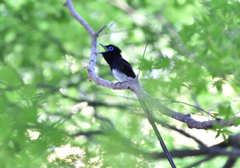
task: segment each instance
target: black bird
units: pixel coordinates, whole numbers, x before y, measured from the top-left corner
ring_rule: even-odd
[[[100,43],[100,44],[105,50],[105,52],[100,52],[103,56],[105,60],[109,65],[111,69],[112,73],[116,79],[117,79],[121,82],[127,81],[129,76],[130,77],[135,78],[136,76],[133,70],[131,65],[121,56],[121,50],[117,47],[111,44],[106,46]],[[176,167],[168,150],[159,132],[157,130],[157,133],[156,133],[161,145],[165,155],[169,161],[172,167],[172,168],[176,168]],[[157,129],[152,119],[148,119],[151,125],[153,125],[154,132],[156,128]],[[143,107],[147,107],[147,106],[144,100],[141,100],[139,99],[140,102]],[[150,111],[147,109],[145,113],[149,116],[151,115]]]
[[[103,56],[105,60],[109,65],[111,69],[113,76],[121,82],[127,81],[129,76],[130,77],[135,78],[136,76],[133,70],[131,65],[123,58],[121,54],[121,50],[117,47],[111,44],[106,46],[100,43],[100,44],[105,50],[105,52],[100,52]]]

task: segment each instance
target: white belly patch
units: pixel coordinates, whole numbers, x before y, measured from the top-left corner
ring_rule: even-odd
[[[113,76],[121,82],[126,81],[128,80],[127,74],[126,76],[124,73],[122,73],[119,71],[115,69],[113,69],[112,72]]]

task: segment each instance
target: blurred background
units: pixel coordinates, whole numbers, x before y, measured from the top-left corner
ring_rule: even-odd
[[[46,1],[28,0],[0,0],[0,167],[150,167],[163,168],[170,167],[167,161],[162,154],[162,149],[135,96],[131,91],[122,90],[116,91],[100,86],[93,82],[89,82],[87,71],[90,55],[91,38],[86,31],[70,14],[67,8],[62,6],[64,0],[50,0]],[[108,25],[98,38],[98,42],[106,45],[113,44],[121,48],[123,57],[131,63],[135,72],[140,74],[140,80],[144,89],[152,96],[159,99],[166,106],[178,112],[185,114],[191,114],[193,118],[199,121],[215,120],[217,116],[227,120],[238,115],[239,109],[240,73],[239,69],[240,37],[239,33],[240,19],[240,2],[235,0],[223,1],[172,0],[166,1],[136,0],[73,0],[73,4],[78,13],[97,31],[104,25]],[[227,154],[221,157],[217,154],[211,155],[207,153],[196,155],[191,151],[201,149],[201,142],[209,147],[219,143],[228,142],[228,135],[237,135],[239,128],[237,119],[235,127],[224,127],[217,126],[208,130],[190,129],[183,123],[160,114],[156,109],[158,127],[170,151],[174,151],[179,155],[173,156],[177,167],[223,167],[231,157]],[[100,54],[97,61],[96,71],[99,76],[110,81],[117,82],[103,58]],[[239,167],[240,163],[235,159],[235,167]],[[187,150],[190,152],[182,154],[182,150]],[[238,149],[231,146],[227,150]],[[104,50],[99,46],[99,52]],[[210,113],[203,112],[200,108]],[[190,137],[183,133],[189,133]],[[143,57],[145,46],[146,52]]]

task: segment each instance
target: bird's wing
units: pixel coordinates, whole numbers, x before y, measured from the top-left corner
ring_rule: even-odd
[[[124,59],[122,58],[119,60],[119,62],[120,60],[119,65],[122,65],[120,69],[119,68],[120,72],[121,72],[125,74],[129,77],[135,78],[136,76],[132,68],[132,66]]]

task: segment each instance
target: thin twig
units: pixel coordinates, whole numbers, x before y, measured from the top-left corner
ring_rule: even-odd
[[[96,34],[99,35],[103,30],[106,26],[105,24]]]
[[[175,103],[179,103],[183,104],[196,108],[196,109],[206,113],[207,114],[214,118],[217,118],[214,116],[210,113],[198,106],[191,105],[191,104],[180,101],[175,101],[171,99],[168,95],[161,91],[160,91],[163,95],[167,97],[171,102]]]
[[[200,148],[207,148],[207,147],[203,142],[196,138],[186,132],[175,127],[163,122],[158,119],[154,118],[155,121],[160,124],[164,127],[167,127],[175,131],[176,131],[185,136],[192,139],[202,147]]]
[[[143,54],[140,64],[140,67],[142,63],[144,58],[147,47],[149,41],[152,33],[153,28],[155,25],[154,23],[151,29],[151,31],[146,43]],[[138,74],[139,77],[140,72],[140,68]]]

